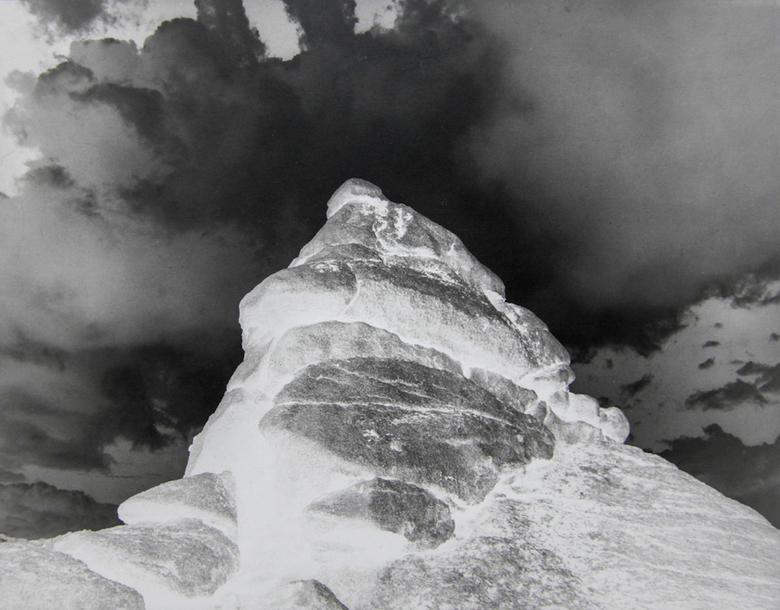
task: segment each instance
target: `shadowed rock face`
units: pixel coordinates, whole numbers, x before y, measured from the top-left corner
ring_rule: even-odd
[[[278,610],[348,610],[325,585],[315,580],[301,580],[291,582],[279,587],[272,593],[260,601],[257,607]]]
[[[408,541],[421,542],[424,547],[435,547],[453,536],[454,526],[449,506],[422,488],[395,480],[376,478],[334,494],[310,505],[312,511],[340,517],[367,520],[384,530],[402,534]]]
[[[502,466],[509,464],[522,465],[536,457],[550,459],[553,453],[553,435],[535,419],[505,406],[486,390],[465,378],[407,361],[365,358],[353,358],[308,366],[275,397],[275,406],[261,421],[261,427],[277,427],[310,439],[347,460],[366,466],[379,474],[443,488],[472,503],[481,501],[497,482]]]
[[[683,610],[780,609],[780,533],[755,512],[728,499],[656,457],[622,445],[629,431],[623,412],[567,390],[573,378],[568,355],[533,312],[505,301],[502,281],[473,258],[457,237],[405,206],[387,201],[377,187],[354,179],[341,187],[328,204],[328,222],[288,268],[268,278],[242,300],[240,316],[245,354],[218,409],[193,444],[185,478],[142,493],[119,506],[119,516],[127,525],[99,532],[77,532],[22,551],[27,558],[42,552],[53,563],[83,561],[83,590],[68,593],[85,608],[136,607],[139,592],[148,610],[279,610],[294,609],[370,610],[449,609]],[[52,587],[45,583],[24,608],[41,608]],[[0,577],[8,579],[9,571],[0,542]]]

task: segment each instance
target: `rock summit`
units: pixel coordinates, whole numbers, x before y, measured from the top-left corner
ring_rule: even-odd
[[[754,511],[727,498],[659,458],[623,444],[630,429],[619,408],[600,408],[596,399],[568,392],[573,377],[567,352],[532,312],[506,301],[502,280],[477,261],[455,235],[404,205],[389,202],[375,185],[351,179],[334,194],[327,206],[327,223],[288,268],[270,276],[242,300],[240,312],[245,358],[230,381],[222,403],[193,444],[185,477],[133,496],[118,508],[122,526],[94,532],[84,531],[32,543],[0,538],[0,608],[66,608],[105,608],[273,610],[298,609],[401,610],[427,609],[770,610],[780,609],[780,533]]]

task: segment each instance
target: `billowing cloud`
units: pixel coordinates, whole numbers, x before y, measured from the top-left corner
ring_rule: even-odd
[[[780,70],[776,28],[779,6],[774,2],[644,2],[555,0],[512,2],[475,0],[468,5],[487,30],[501,41],[507,59],[501,67],[502,80],[486,117],[470,136],[469,151],[477,157],[482,177],[502,185],[514,195],[505,203],[524,223],[549,236],[555,252],[547,257],[550,278],[531,298],[565,317],[567,303],[575,302],[576,308],[601,312],[596,321],[612,310],[626,321],[631,306],[657,317],[664,308],[677,309],[694,301],[705,287],[739,279],[746,273],[763,267],[777,277],[778,248],[774,227],[780,225],[780,174],[776,171],[780,150],[780,82],[774,77]]]
[[[654,378],[652,374],[648,373],[637,380],[622,386],[622,393],[629,398],[633,398],[639,393],[650,385]]]
[[[24,475],[6,470],[0,469],[0,484],[17,483],[26,481]]]
[[[723,298],[729,298],[735,307],[749,308],[755,306],[765,306],[780,303],[780,285],[772,280],[778,276],[778,261],[770,260],[758,273],[749,273],[735,282],[713,288],[713,293]]]
[[[766,329],[780,317],[780,306],[773,304],[735,307],[730,298],[714,297],[692,306],[680,318],[684,325],[682,329],[667,337],[659,349],[643,354],[627,347],[611,346],[594,350],[590,361],[574,362],[577,378],[572,387],[578,392],[606,398],[606,402],[628,409],[634,443],[657,452],[665,448],[665,441],[682,436],[694,438],[707,426],[714,424],[751,446],[772,441],[780,434],[780,403],[776,392],[771,391],[778,376],[777,362],[780,358],[776,343],[768,341]],[[642,390],[633,395],[630,390],[638,387]]]
[[[698,368],[702,370],[710,368],[715,365],[715,359],[713,358],[708,358],[708,359],[702,362],[698,365]]]
[[[0,485],[0,533],[13,537],[33,539],[54,537],[70,531],[86,529],[100,529],[121,524],[116,514],[116,506],[99,503],[80,491],[63,490],[44,483],[13,483]]]
[[[737,370],[736,373],[741,376],[752,376],[763,375],[770,371],[773,367],[765,364],[755,362],[751,360],[746,363]]]
[[[678,312],[703,295],[727,297],[745,308],[774,306],[771,280],[777,268],[778,184],[777,84],[778,60],[771,25],[776,6],[758,2],[739,12],[728,4],[656,2],[533,0],[525,2],[418,0],[399,1],[394,27],[355,32],[356,4],[351,0],[286,0],[286,11],[300,26],[302,53],[288,61],[268,57],[239,0],[197,0],[197,19],[166,20],[143,45],[114,39],[75,41],[62,64],[39,75],[16,73],[9,81],[20,97],[3,121],[23,145],[41,152],[14,196],[0,206],[0,417],[0,437],[11,448],[0,456],[0,467],[18,473],[25,462],[51,468],[110,469],[106,446],[121,437],[138,447],[159,448],[186,437],[205,421],[240,354],[236,318],[238,299],[266,276],[287,264],[322,224],[326,199],[346,178],[363,177],[458,234],[478,258],[506,280],[509,299],[532,307],[567,345],[592,355],[594,346],[633,344],[646,356],[689,323]],[[25,0],[50,27],[82,32],[114,14],[115,2]],[[647,398],[664,383],[665,375],[636,367],[614,386]],[[697,350],[710,337],[697,335]],[[751,271],[754,280],[734,284]],[[606,397],[609,387],[591,392]]]
[[[224,337],[190,337],[188,341],[152,343],[135,347],[120,346],[85,349],[75,352],[56,352],[18,340],[10,354],[0,357],[0,467],[16,473],[29,466],[109,472],[114,461],[104,449],[117,438],[124,438],[137,448],[159,449],[175,441],[185,441],[202,426],[220,399],[227,379],[238,363],[237,349]]]
[[[444,12],[444,4],[410,3],[395,32],[354,34],[353,4],[335,4],[348,25],[326,36],[320,23],[300,16],[309,51],[290,62],[267,59],[237,0],[198,1],[198,19],[165,21],[143,46],[111,39],[73,42],[68,59],[42,75],[17,74],[10,80],[21,96],[4,120],[22,144],[41,150],[41,159],[26,173],[22,193],[0,208],[0,281],[4,286],[0,324],[0,467],[18,473],[28,467],[109,471],[113,463],[105,448],[119,438],[152,450],[189,438],[212,412],[239,357],[237,301],[267,274],[287,264],[323,221],[327,196],[346,178],[360,175],[408,193],[434,193],[445,199],[429,202],[442,212],[449,197],[463,211],[463,184],[456,179],[451,133],[463,132],[476,110],[478,69],[486,50]],[[328,12],[324,4],[287,10]],[[439,30],[433,40],[426,32],[433,23]]]
[[[670,441],[671,448],[660,454],[682,469],[722,492],[758,510],[776,527],[780,527],[780,455],[780,437],[773,443],[765,443],[754,446],[746,446],[736,437],[723,431],[716,423],[705,428],[705,436],[696,438],[684,437]]]
[[[710,409],[731,410],[748,402],[754,402],[760,404],[767,404],[767,400],[754,385],[739,379],[718,388],[694,393],[685,400],[686,408],[700,408],[706,411]]]
[[[703,289],[721,287],[776,260],[777,197],[780,187],[773,161],[778,155],[775,79],[766,78],[780,59],[767,41],[774,5],[758,3],[750,11],[665,1],[649,9],[610,0],[589,3],[571,2],[473,3],[465,13],[444,0],[403,2],[394,29],[357,33],[354,0],[288,1],[285,9],[299,24],[305,52],[290,61],[267,60],[238,0],[198,0],[198,20],[180,19],[164,23],[140,50],[129,43],[107,40],[73,44],[68,62],[42,76],[6,121],[53,162],[47,178],[82,189],[78,204],[97,213],[129,208],[176,229],[234,222],[252,232],[266,270],[285,265],[321,222],[321,204],[341,181],[354,175],[370,179],[462,236],[475,253],[506,280],[510,297],[542,312],[555,333],[574,347],[610,340],[656,346],[659,339],[680,328],[675,313],[700,296]]]
[[[82,30],[88,27],[97,19],[105,14],[106,0],[22,0],[33,14],[37,16],[42,22],[55,25],[60,29],[67,32],[72,32]]]
[[[743,376],[755,376],[754,384],[763,392],[771,392],[775,393],[780,392],[780,364],[772,365],[757,363],[753,361],[749,361],[737,371],[737,374]]]
[[[149,0],[22,0],[22,2],[41,24],[49,30],[50,35],[82,34],[91,30],[96,23],[109,23],[117,20],[118,16],[120,5],[132,2],[145,6]]]

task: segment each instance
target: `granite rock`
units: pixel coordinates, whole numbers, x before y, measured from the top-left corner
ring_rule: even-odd
[[[407,361],[369,358],[353,358],[307,367],[276,396],[274,408],[260,422],[261,427],[274,427],[293,432],[316,442],[347,460],[357,462],[382,475],[440,487],[470,502],[481,501],[492,488],[506,464],[523,464],[534,458],[551,458],[553,451],[553,436],[536,419],[507,407],[488,392],[465,378]]]
[[[51,540],[50,545],[52,549],[79,559],[98,574],[136,589],[144,595],[153,597],[173,593],[186,598],[213,594],[237,569],[239,562],[239,551],[237,545],[218,530],[205,525],[197,519],[184,519],[172,523],[119,526],[95,532],[85,531],[70,533]]]
[[[133,496],[121,504],[118,509],[119,518],[127,525],[136,525],[147,523],[161,523],[188,519],[197,519],[204,524],[219,530],[230,538],[235,538],[236,530],[236,506],[234,496],[234,482],[231,473],[227,471],[220,475],[205,473],[195,476],[167,482]]]
[[[144,610],[145,606],[143,598],[136,590],[103,577],[87,568],[85,564],[65,554],[47,549],[42,543],[10,538],[0,535],[0,610],[96,610],[100,609],[125,610]]]
[[[348,610],[326,586],[315,580],[301,580],[290,582],[278,587],[274,592],[264,598],[258,605],[246,607],[249,610]]]
[[[340,517],[366,520],[375,524],[382,529],[401,534],[410,541],[420,542],[422,546],[433,548],[452,537],[455,528],[448,505],[425,490],[413,485],[394,480],[376,478],[335,493],[310,505],[310,510],[328,515]]]

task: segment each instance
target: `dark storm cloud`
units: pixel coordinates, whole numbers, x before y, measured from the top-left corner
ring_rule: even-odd
[[[109,440],[94,423],[98,416],[73,411],[56,404],[47,403],[42,397],[22,388],[4,387],[0,391],[0,466],[13,472],[26,465],[66,469],[104,470],[110,465],[111,459],[101,449]]]
[[[754,272],[746,274],[745,276],[727,284],[715,285],[707,291],[708,295],[730,300],[732,306],[738,308],[747,308],[773,305],[780,303],[780,287],[776,281],[780,274],[780,263],[775,259],[771,259]]]
[[[103,449],[118,438],[126,439],[136,448],[159,449],[174,441],[186,441],[203,425],[221,398],[228,378],[238,363],[239,349],[228,345],[206,349],[202,342],[190,338],[188,342],[151,344],[133,348],[122,347],[104,348],[52,355],[52,350],[39,345],[20,345],[9,351],[12,356],[0,357],[0,467],[12,472],[28,464],[47,468],[89,470],[107,472],[114,460]]]
[[[506,281],[509,299],[532,307],[570,347],[584,349],[608,341],[638,346],[645,353],[682,324],[676,311],[698,297],[703,286],[765,263],[776,253],[776,195],[775,80],[760,77],[777,71],[765,30],[765,7],[725,16],[734,21],[724,38],[722,9],[694,27],[698,12],[663,0],[653,9],[618,1],[567,5],[563,2],[473,3],[469,15],[444,0],[405,0],[394,30],[355,34],[355,4],[348,0],[287,0],[287,12],[299,22],[305,51],[288,62],[267,57],[238,0],[198,0],[198,18],[164,22],[142,47],[112,39],[74,42],[67,61],[35,78],[18,74],[11,80],[22,96],[3,121],[23,143],[42,151],[19,197],[8,199],[0,210],[1,343],[11,375],[3,387],[21,402],[2,413],[9,425],[0,432],[29,463],[89,468],[108,467],[101,448],[119,436],[139,446],[159,447],[196,429],[214,407],[239,352],[236,319],[238,299],[268,274],[286,265],[324,222],[326,199],[346,178],[363,177],[459,235],[476,256]],[[30,392],[42,370],[52,376],[50,385]],[[36,3],[38,10],[55,6],[61,15],[66,3]]]
[[[748,376],[759,375],[767,372],[771,367],[765,364],[757,363],[753,361],[749,361],[736,371],[738,375],[744,376]]]
[[[699,370],[705,370],[711,368],[715,363],[715,359],[713,358],[708,358],[708,359],[698,365]]]
[[[88,31],[96,21],[110,21],[114,18],[112,14],[107,0],[21,0],[30,12],[37,17],[42,24],[54,29],[60,33],[69,34]],[[117,0],[121,2],[127,2],[131,0]]]
[[[96,19],[103,14],[106,7],[106,0],[22,0],[29,10],[43,22],[54,24],[66,32],[78,31],[86,28]]]
[[[64,370],[65,365],[64,362],[66,355],[64,351],[59,349],[48,346],[42,343],[27,340],[22,334],[17,334],[15,340],[5,345],[0,345],[0,363],[5,356],[18,362],[30,363],[40,366],[51,368],[60,371]]]
[[[716,389],[696,392],[685,400],[685,407],[689,409],[699,408],[704,411],[712,409],[729,411],[739,407],[748,402],[764,405],[769,403],[756,386],[741,380],[736,380]]]
[[[680,438],[669,442],[671,448],[660,455],[724,494],[752,507],[762,514],[776,527],[780,527],[780,453],[780,437],[773,443],[747,447],[739,438],[725,432],[715,423],[704,429],[704,438]]]
[[[358,175],[398,190],[390,195],[423,199],[440,211],[449,202],[459,223],[479,231],[497,221],[487,214],[473,222],[463,212],[465,198],[455,172],[453,135],[462,134],[478,111],[480,85],[490,74],[481,68],[486,51],[467,28],[445,17],[443,3],[410,2],[398,30],[385,36],[357,35],[349,27],[324,36],[320,22],[304,19],[301,10],[328,11],[328,2],[296,7],[310,51],[290,62],[266,59],[238,1],[197,2],[199,20],[180,19],[162,24],[140,51],[131,43],[110,40],[74,42],[69,59],[33,80],[17,75],[14,81],[23,98],[4,119],[24,144],[40,148],[43,160],[26,175],[25,191],[2,210],[3,291],[0,336],[8,366],[2,386],[4,459],[11,470],[25,463],[57,468],[105,469],[111,464],[102,449],[119,436],[153,449],[194,432],[214,409],[240,353],[236,325],[238,299],[270,272],[286,265],[322,223],[328,196],[343,180]],[[331,3],[353,25],[350,4]],[[48,371],[48,383],[40,383],[41,371]]]
[[[468,15],[456,17],[452,2],[407,0],[394,31],[355,34],[355,3],[350,0],[288,0],[286,10],[300,25],[305,52],[291,61],[267,60],[238,0],[198,0],[198,19],[165,22],[139,53],[125,43],[106,41],[75,45],[68,63],[40,78],[34,102],[12,122],[89,193],[109,188],[129,207],[176,228],[237,221],[253,234],[265,272],[285,265],[322,222],[322,204],[343,179],[358,176],[377,182],[393,198],[410,204],[459,234],[478,257],[506,279],[510,298],[538,309],[557,335],[576,348],[606,341],[635,343],[645,352],[680,327],[675,311],[698,297],[703,286],[767,261],[775,255],[773,196],[778,186],[771,159],[778,145],[773,135],[775,81],[760,76],[777,63],[770,46],[761,47],[769,8],[763,5],[737,12],[661,2],[652,10],[616,1],[571,4],[566,2],[474,3]],[[67,110],[92,128],[58,130],[90,135],[47,142],[35,125],[54,123]],[[752,143],[737,154],[711,125],[729,124],[731,141]],[[721,230],[736,209],[736,199],[749,215]],[[735,99],[751,90],[749,104]],[[85,209],[102,209],[87,197]],[[706,14],[702,29],[692,25]],[[728,22],[729,37],[718,35]]]
[[[286,0],[285,7],[288,15],[299,24],[303,32],[300,41],[304,48],[310,48],[324,43],[331,44],[348,43],[355,39],[354,33],[357,20],[355,14],[356,4],[355,0],[340,0],[323,2],[319,0]]]
[[[257,30],[251,28],[245,12],[242,0],[223,0],[216,2],[209,0],[193,0],[198,12],[198,19],[212,35],[220,39],[226,56],[225,61],[244,68],[256,64],[257,60],[265,54],[265,46],[259,38]]]
[[[121,524],[116,514],[116,506],[99,503],[81,491],[62,490],[44,483],[14,483],[0,485],[0,533],[13,537],[30,539],[49,538],[71,531],[86,529],[100,529]]]
[[[17,483],[21,482],[25,482],[26,478],[24,475],[18,473],[0,469],[0,484]]]
[[[629,321],[625,312],[632,306],[641,308],[646,318],[692,303],[708,286],[729,285],[750,270],[767,269],[777,278],[778,247],[774,228],[780,224],[780,176],[776,170],[780,152],[777,74],[780,68],[776,26],[779,7],[774,1],[753,3],[662,0],[650,3],[609,0],[576,3],[569,0],[512,2],[476,0],[468,4],[483,25],[501,40],[508,55],[502,68],[503,80],[486,120],[472,133],[470,150],[479,161],[483,177],[506,186],[514,196],[505,201],[519,218],[558,238],[555,251],[546,261],[552,279],[531,297],[552,309],[573,301],[578,309],[615,312],[624,333],[626,323],[640,324],[640,315]]]
[[[632,398],[647,387],[652,382],[654,378],[652,374],[648,373],[636,381],[622,386],[621,387],[622,394],[628,398]]]
[[[129,440],[137,447],[161,448],[173,440],[175,433],[184,439],[201,428],[223,395],[228,378],[239,363],[238,354],[225,349],[213,356],[198,349],[159,344],[118,352],[113,357],[114,362],[103,372],[100,382],[101,390],[113,406],[105,421],[105,427],[112,435],[121,436]]]
[[[750,361],[737,370],[737,374],[744,376],[755,376],[754,384],[763,392],[777,393],[780,392],[780,364],[772,365],[763,364]]]

